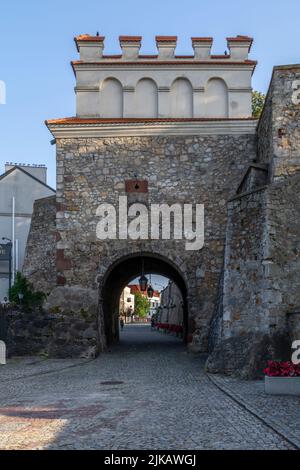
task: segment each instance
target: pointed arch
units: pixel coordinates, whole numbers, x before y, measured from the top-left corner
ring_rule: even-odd
[[[134,113],[136,117],[155,118],[158,116],[158,92],[157,85],[155,81],[149,78],[143,78],[137,82],[135,92]]]
[[[178,78],[174,80],[171,86],[170,93],[170,117],[179,118],[193,118],[193,91],[192,86],[188,79],[184,78]]]
[[[100,93],[100,113],[101,117],[108,118],[123,118],[123,88],[121,83],[117,79],[113,78],[108,78],[103,81],[101,86]]]
[[[206,116],[216,118],[226,118],[229,116],[228,107],[228,89],[226,84],[224,80],[220,78],[212,78],[207,81],[205,92],[205,96]]]

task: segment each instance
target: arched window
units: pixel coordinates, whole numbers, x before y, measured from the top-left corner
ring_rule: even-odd
[[[218,78],[211,78],[207,83],[205,93],[206,117],[223,118],[228,118],[228,91],[226,83],[222,79]]]
[[[111,78],[107,78],[103,83],[100,92],[100,113],[101,117],[108,118],[123,118],[123,91],[121,83],[117,79]]]
[[[177,78],[173,83],[171,87],[170,94],[170,117],[179,118],[189,118],[193,117],[193,92],[192,87],[190,83],[187,79],[181,78]]]
[[[158,115],[158,96],[157,85],[152,79],[144,78],[139,81],[136,86],[135,92],[134,113],[134,117],[156,118]]]

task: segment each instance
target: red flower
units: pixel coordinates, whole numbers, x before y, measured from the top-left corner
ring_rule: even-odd
[[[293,364],[291,361],[268,361],[268,367],[264,369],[265,376],[266,375],[270,377],[300,377],[300,364],[298,365]]]

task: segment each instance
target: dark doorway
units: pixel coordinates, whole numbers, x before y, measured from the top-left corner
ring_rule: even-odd
[[[142,265],[145,273],[156,274],[164,276],[174,282],[177,286],[181,293],[183,301],[183,336],[184,342],[187,342],[188,334],[188,315],[187,290],[185,282],[182,275],[177,267],[169,260],[161,256],[148,253],[140,253],[142,254],[124,257],[113,264],[106,275],[100,295],[102,306],[103,318],[107,346],[119,341],[119,301],[121,293],[126,285],[141,274]]]

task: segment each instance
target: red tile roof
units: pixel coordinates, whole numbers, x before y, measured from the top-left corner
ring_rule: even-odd
[[[250,41],[251,43],[253,40],[253,38],[248,36],[242,35],[238,35],[235,37],[229,37],[228,36],[227,41],[240,42]]]
[[[104,40],[106,38],[103,36],[92,36],[88,34],[82,34],[80,35],[75,37],[74,39],[80,41],[93,41],[100,42]]]
[[[239,35],[235,37],[230,37],[226,38],[227,40],[227,42],[237,42],[235,43],[244,42],[249,42],[249,52],[253,43],[253,38],[248,36],[240,35]]]
[[[103,55],[102,57],[103,61],[105,59],[120,59],[122,58],[122,54],[113,54],[109,55]],[[156,59],[158,58],[158,54],[154,54],[152,55],[148,54],[146,55],[140,55],[139,54],[138,59]],[[210,55],[211,59],[229,59],[231,58],[230,54],[226,55],[220,54],[222,55]],[[194,59],[195,55],[174,55],[175,59]],[[84,63],[81,61],[73,61],[75,62]]]
[[[211,55],[211,58],[214,59],[231,59],[231,55],[229,54],[225,55],[225,54],[221,55]]]
[[[180,62],[175,58],[172,60],[159,60],[155,62],[152,60],[119,61],[117,65],[123,66],[134,65],[136,66],[137,64],[144,65],[158,66],[167,65],[192,65],[190,64],[199,65],[222,65],[221,59],[228,60],[227,57],[230,58],[230,55],[226,56],[216,56],[220,59],[211,60],[183,60],[184,58],[189,59],[193,59],[195,56],[176,56],[181,58]],[[111,61],[111,62],[101,60],[97,62],[87,62],[78,60],[76,61],[72,61],[71,64],[74,71],[74,66],[88,64],[86,65],[114,66],[117,64]],[[245,60],[243,61],[230,61],[230,65],[251,65],[256,66],[258,61],[250,60]],[[153,59],[153,56],[139,56],[144,59],[145,57]]]
[[[149,54],[147,55],[139,55],[139,58],[144,59],[156,59],[158,58],[158,54],[149,55]]]
[[[78,51],[79,53],[79,47],[78,43],[81,42],[94,42],[103,43],[103,42],[105,38],[104,36],[91,36],[88,34],[81,34],[83,35],[76,36],[74,39]]]
[[[118,59],[122,58],[122,54],[115,54],[113,55],[104,55],[103,54],[102,59]]]
[[[129,285],[128,287],[130,288],[131,294],[136,294],[134,293],[141,292],[143,296],[144,294],[146,297],[146,291],[141,291],[140,286],[135,284],[133,285]],[[158,297],[160,297],[160,292],[155,290],[154,289],[153,296]]]
[[[133,294],[137,292],[142,292],[139,285],[133,284],[135,285],[129,285],[128,287],[130,288],[131,294]]]
[[[213,122],[226,121],[242,121],[258,120],[252,117],[244,118],[88,118],[68,117],[65,118],[61,118],[48,120],[44,121],[46,125],[58,125],[87,124],[103,124],[126,123],[161,122],[205,122],[209,121]]]
[[[123,42],[140,42],[142,40],[142,36],[119,36],[119,41],[121,42],[125,41]]]
[[[157,36],[155,37],[156,41],[157,42],[172,42],[177,41],[177,36]]]
[[[194,55],[175,55],[175,59],[179,58],[180,59],[193,59],[194,57]]]
[[[213,38],[211,37],[193,37],[191,38],[192,42],[213,42]]]

